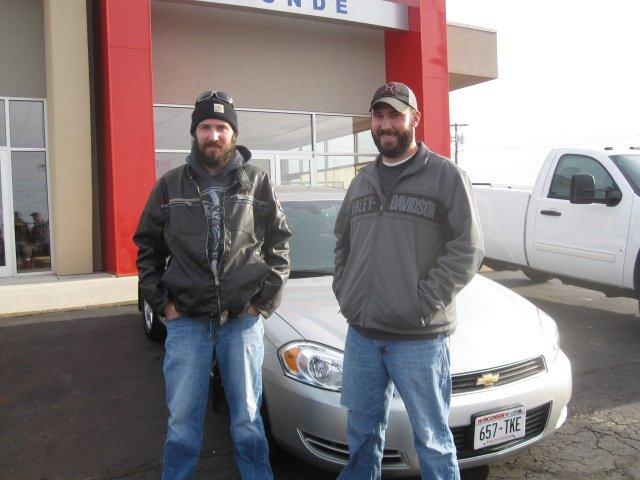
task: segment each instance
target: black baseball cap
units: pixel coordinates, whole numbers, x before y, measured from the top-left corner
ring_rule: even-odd
[[[370,110],[378,103],[386,103],[399,112],[403,112],[410,107],[418,111],[417,100],[415,94],[407,85],[399,82],[388,82],[377,89],[371,101]]]

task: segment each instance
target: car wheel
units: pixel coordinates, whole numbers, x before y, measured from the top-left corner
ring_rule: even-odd
[[[539,271],[524,267],[521,271],[531,280],[538,283],[543,283],[548,281],[552,279],[554,275]]]
[[[143,319],[143,326],[145,333],[149,339],[159,342],[164,340],[166,336],[166,331],[157,314],[145,299],[142,306]]]

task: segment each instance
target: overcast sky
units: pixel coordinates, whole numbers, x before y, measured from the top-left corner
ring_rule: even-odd
[[[472,181],[532,185],[539,167],[550,149],[563,146],[601,149],[607,146],[623,148],[640,145],[640,0],[447,0],[447,21],[490,28],[498,31],[498,79],[450,93],[451,122],[468,123],[463,130],[465,143],[459,155],[460,164],[469,174]]]

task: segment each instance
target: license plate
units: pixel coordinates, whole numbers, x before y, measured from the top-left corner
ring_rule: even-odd
[[[522,406],[519,406],[480,415],[474,417],[474,449],[476,450],[504,443],[525,436],[526,409]]]

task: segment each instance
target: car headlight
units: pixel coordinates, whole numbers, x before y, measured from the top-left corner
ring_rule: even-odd
[[[550,363],[556,359],[560,350],[559,337],[559,332],[555,321],[547,314],[538,308],[539,319],[544,341],[545,341],[545,356]]]
[[[310,342],[301,341],[286,344],[279,349],[278,356],[285,375],[300,382],[319,388],[335,391],[341,391],[343,358],[342,352],[326,346]]]

